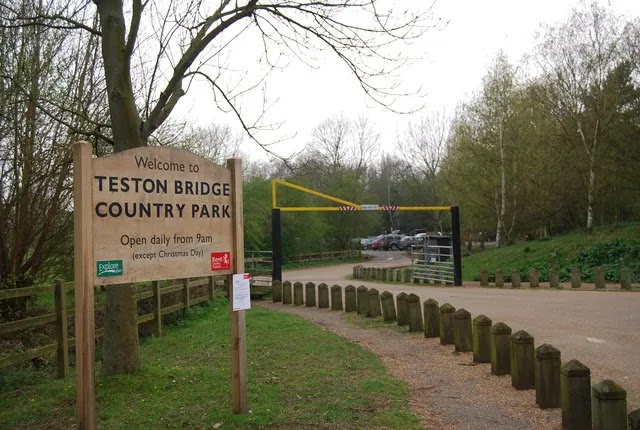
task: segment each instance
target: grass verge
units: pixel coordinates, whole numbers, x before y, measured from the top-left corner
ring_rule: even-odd
[[[529,268],[540,268],[542,273],[550,267],[561,268],[574,259],[583,251],[588,251],[597,245],[613,241],[617,239],[640,239],[640,223],[629,223],[616,226],[606,226],[594,229],[593,234],[587,234],[583,232],[574,232],[532,241],[525,241],[499,248],[478,252],[463,258],[463,280],[470,281],[478,281],[481,269],[486,268],[491,274],[500,267],[509,277],[511,269],[521,269],[523,278],[527,274]],[[568,275],[561,273],[561,278],[565,281]]]
[[[97,376],[98,427],[106,429],[143,429],[176,428],[203,429],[266,429],[363,429],[367,428],[420,429],[418,419],[406,408],[408,389],[403,383],[387,375],[381,362],[376,356],[298,317],[254,308],[247,312],[247,347],[249,374],[249,406],[252,412],[245,416],[236,416],[231,413],[229,322],[228,303],[221,300],[213,307],[195,312],[195,316],[168,330],[162,338],[151,338],[142,344],[143,368],[137,375],[104,378]],[[34,385],[22,385],[18,388],[0,388],[0,428],[25,429],[68,429],[74,425],[75,382],[73,377],[66,380],[50,379]]]

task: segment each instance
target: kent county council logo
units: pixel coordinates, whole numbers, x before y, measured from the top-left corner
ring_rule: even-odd
[[[231,268],[230,265],[231,261],[230,256],[230,252],[211,252],[211,271],[223,270],[227,270]]]
[[[120,276],[124,273],[122,260],[107,260],[103,261],[97,261],[97,277],[105,277]]]

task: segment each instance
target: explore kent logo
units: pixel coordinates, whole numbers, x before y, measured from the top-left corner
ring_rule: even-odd
[[[97,277],[105,277],[120,276],[124,273],[122,260],[107,260],[103,261],[97,261]]]
[[[223,270],[227,270],[231,268],[230,264],[231,262],[230,256],[230,252],[211,252],[211,271]]]

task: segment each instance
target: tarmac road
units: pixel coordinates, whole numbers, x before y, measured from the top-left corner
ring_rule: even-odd
[[[349,281],[354,264],[286,271],[283,278],[290,281],[336,284],[343,286],[350,284],[374,287],[382,292],[386,290],[396,294],[401,292],[418,294],[422,301],[433,298],[441,305],[448,302],[458,309],[464,308],[471,313],[473,318],[481,314],[488,316],[495,323],[501,320],[514,331],[525,330],[534,337],[536,347],[544,343],[551,344],[561,351],[563,363],[571,359],[577,359],[591,369],[591,382],[596,383],[606,379],[612,379],[626,389],[629,411],[640,408],[640,292],[560,290],[522,288],[518,289],[482,288],[468,284],[462,287],[454,287],[382,283],[369,281]],[[397,266],[410,263],[405,253],[398,251],[371,251],[374,258],[366,266]]]

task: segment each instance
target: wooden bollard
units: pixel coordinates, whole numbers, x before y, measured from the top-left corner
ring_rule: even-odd
[[[534,337],[525,331],[521,330],[511,336],[512,359],[511,364],[511,374],[512,386],[519,390],[531,389],[535,388],[534,342]]]
[[[303,305],[303,284],[300,282],[295,282],[293,286],[293,301],[295,306],[298,306]]]
[[[389,322],[396,321],[396,316],[395,303],[393,294],[385,290],[380,296],[381,305],[381,309],[384,322]]]
[[[473,362],[478,363],[491,363],[491,330],[492,320],[484,315],[480,315],[473,319]]]
[[[329,308],[329,295],[328,286],[326,283],[322,283],[318,285],[318,308],[322,309],[325,308]]]
[[[434,338],[439,337],[440,333],[440,325],[439,327],[440,318],[439,305],[437,301],[431,298],[423,302],[424,322],[424,336],[427,338]]]
[[[316,291],[315,284],[311,282],[309,282],[305,284],[305,306],[308,307],[315,307],[316,305]]]
[[[502,270],[500,269],[496,269],[495,274],[495,286],[499,288],[503,288],[504,286],[504,275]]]
[[[399,293],[396,297],[397,302],[396,306],[397,318],[397,322],[398,326],[403,326],[409,324],[409,319],[407,301],[407,294],[403,292]]]
[[[605,380],[592,386],[592,410],[593,430],[627,430],[627,392],[615,382],[611,380]]]
[[[580,288],[581,286],[581,272],[579,268],[574,268],[572,269],[571,270],[571,288]]]
[[[353,267],[352,272],[352,276],[354,279],[358,279],[358,267],[357,265]]]
[[[604,268],[600,266],[597,266],[595,270],[595,288],[598,289],[604,289],[605,287],[605,277]]]
[[[285,304],[292,304],[292,285],[290,281],[287,281],[283,282],[283,298],[282,303]]]
[[[375,279],[379,281],[384,281],[385,277],[383,268],[376,268],[376,275]]]
[[[357,313],[366,316],[368,313],[369,302],[368,295],[368,287],[362,285],[357,288]]]
[[[381,316],[381,312],[380,297],[378,290],[374,288],[368,290],[369,305],[368,312],[366,316],[374,318]]]
[[[489,283],[488,280],[488,271],[486,268],[482,268],[480,274],[480,286],[483,287],[488,287]]]
[[[278,280],[274,280],[273,282],[272,280],[272,302],[275,303],[282,302],[282,296],[283,292],[282,287],[282,282]]]
[[[343,311],[342,288],[338,285],[333,285],[330,290],[331,294],[331,308],[332,310],[336,310]]]
[[[473,347],[472,342],[472,333],[471,314],[463,308],[460,308],[453,313],[454,339],[454,348],[455,352],[465,352],[472,351]]]
[[[536,404],[542,409],[560,407],[560,380],[561,352],[556,348],[548,344],[544,344],[535,349],[535,376]]]
[[[347,285],[345,288],[345,312],[357,312],[357,305],[356,288],[352,285]]]
[[[512,288],[520,288],[521,284],[521,280],[520,271],[516,269],[517,270],[512,270],[512,281],[511,279]]]
[[[549,280],[550,288],[560,288],[559,273],[558,269],[551,269],[549,273]]]
[[[410,293],[407,297],[407,303],[409,322],[409,332],[419,332],[423,330],[422,318],[422,314],[420,300],[419,296]]]
[[[620,275],[621,289],[624,290],[630,290],[632,289],[631,284],[631,270],[628,268],[622,268],[620,271]]]
[[[538,288],[539,286],[539,278],[540,274],[538,269],[531,269],[529,272],[529,287],[532,288]]]
[[[393,281],[398,283],[402,281],[402,270],[400,269],[395,269],[393,272]]]
[[[455,343],[453,321],[453,313],[456,311],[455,307],[448,303],[446,303],[439,307],[440,315],[439,327],[440,329],[440,342],[442,345],[453,344]]]
[[[510,365],[511,365],[510,348],[511,342],[510,337],[512,332],[511,328],[502,322],[498,322],[491,327],[491,373],[495,375],[502,375],[509,374],[511,370]]]
[[[590,369],[585,366],[577,360],[574,359],[562,365],[560,372],[562,423],[563,430],[580,430],[592,428],[592,420],[590,384]]]
[[[387,274],[386,281],[389,282],[394,282],[395,270],[390,268],[388,269],[387,270]]]
[[[412,273],[411,269],[404,269],[403,272],[403,276],[402,281],[403,283],[407,283],[411,282],[412,274]]]

